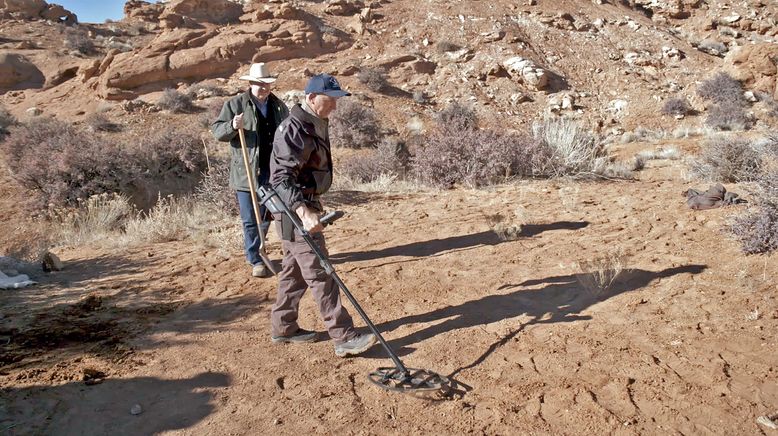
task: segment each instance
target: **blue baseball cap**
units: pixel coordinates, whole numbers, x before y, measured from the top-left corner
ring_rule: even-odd
[[[334,97],[350,96],[351,93],[344,91],[337,80],[331,75],[324,73],[313,76],[308,82],[305,88],[305,93],[309,94],[313,93],[318,94],[322,94]]]

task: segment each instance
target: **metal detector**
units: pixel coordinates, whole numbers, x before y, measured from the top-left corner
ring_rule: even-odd
[[[288,217],[297,231],[311,248],[327,274],[332,278],[348,299],[391,358],[395,367],[381,367],[368,374],[368,379],[379,387],[388,390],[407,393],[432,393],[439,392],[444,393],[451,386],[448,378],[428,370],[407,368],[388,344],[335,271],[327,256],[321,251],[309,232],[306,231],[298,215],[290,209],[272,188],[260,187],[258,191],[261,203],[273,214],[282,214]]]

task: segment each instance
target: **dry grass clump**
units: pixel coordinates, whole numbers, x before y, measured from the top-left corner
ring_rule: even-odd
[[[373,109],[366,106],[352,99],[343,99],[338,102],[337,108],[330,117],[330,139],[334,147],[356,148],[375,147],[381,142],[381,126]]]
[[[621,250],[617,250],[600,257],[575,263],[578,269],[577,279],[582,286],[594,295],[599,295],[610,290],[620,275],[625,271],[627,263],[627,257]]]
[[[74,246],[89,245],[105,247],[123,247],[144,244],[189,239],[209,247],[230,249],[241,246],[234,243],[236,231],[242,244],[242,233],[240,224],[236,218],[228,216],[210,205],[188,196],[177,198],[172,196],[160,197],[154,207],[146,213],[139,212],[124,195],[100,194],[81,201],[76,207],[51,209],[49,216],[52,230],[52,240],[57,244]]]
[[[507,217],[501,213],[493,214],[489,214],[485,215],[486,221],[490,228],[498,237],[502,241],[513,241],[520,238],[523,226],[532,223],[528,213],[524,206],[519,206],[513,210],[513,217]]]
[[[639,152],[635,156],[645,161],[654,160],[677,160],[681,158],[681,154],[677,147],[673,146],[663,147],[665,146],[660,146],[653,150],[646,150]]]
[[[362,68],[357,74],[357,78],[361,83],[365,84],[367,88],[375,92],[381,92],[387,89],[389,85],[385,69],[381,68]]]
[[[612,165],[603,146],[594,135],[583,129],[576,121],[566,118],[547,118],[541,123],[535,123],[532,128],[535,139],[539,144],[539,149],[533,160],[533,174],[549,177],[560,177],[564,176],[585,177],[630,178],[631,174],[629,165],[619,164]]]
[[[160,108],[175,113],[189,113],[193,111],[194,107],[191,96],[189,94],[185,94],[171,88],[166,88],[156,105]]]
[[[754,141],[743,138],[716,137],[706,142],[699,156],[689,161],[691,175],[702,179],[719,182],[732,183],[754,180],[759,174],[763,165],[762,151],[756,145]]]
[[[138,215],[137,211],[125,195],[103,193],[79,200],[77,207],[63,208],[52,208],[48,213],[52,226],[54,235],[53,239],[64,245],[77,246],[88,244],[104,240],[121,231],[126,221]]]

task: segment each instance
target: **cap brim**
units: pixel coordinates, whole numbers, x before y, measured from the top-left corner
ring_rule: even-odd
[[[264,78],[259,78],[251,76],[245,75],[246,76],[242,76],[238,79],[243,80],[245,80],[254,82],[271,83],[275,82],[278,79],[270,77]]]
[[[334,90],[330,91],[326,91],[321,93],[321,94],[327,95],[331,97],[336,97],[351,96],[351,93],[341,90]]]

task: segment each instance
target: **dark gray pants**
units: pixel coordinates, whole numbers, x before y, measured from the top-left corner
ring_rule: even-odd
[[[352,318],[341,303],[340,290],[332,278],[326,274],[314,252],[302,238],[296,235],[295,241],[282,241],[283,257],[276,302],[271,309],[271,335],[276,336],[287,336],[295,333],[300,328],[297,322],[299,303],[306,290],[310,287],[329,335],[337,344],[350,340],[355,336]],[[320,232],[312,235],[322,252],[327,255],[324,237]]]

